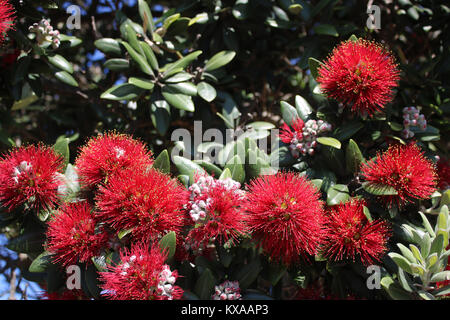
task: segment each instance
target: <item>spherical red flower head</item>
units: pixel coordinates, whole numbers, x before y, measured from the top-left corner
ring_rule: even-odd
[[[99,210],[98,217],[104,222],[108,224],[118,232],[124,230],[131,230],[130,235],[134,240],[141,240],[156,239],[162,236],[168,231],[179,232],[184,224],[183,204],[187,202],[187,192],[183,186],[169,176],[153,168],[148,171],[128,170],[111,176],[107,184],[100,186],[96,199]]]
[[[396,192],[391,195],[383,195],[379,197],[389,205],[395,204],[401,206],[416,199],[426,199],[435,191],[436,181],[436,175],[434,165],[431,161],[425,158],[423,152],[414,142],[407,145],[394,144],[390,146],[388,150],[382,154],[378,154],[375,158],[362,165],[361,168],[362,175],[368,183],[370,185],[377,188],[389,188]]]
[[[0,43],[1,45],[5,38],[5,35],[9,30],[13,28],[15,21],[15,12],[13,7],[9,2],[8,0],[0,0]]]
[[[109,238],[107,233],[100,228],[91,207],[86,201],[74,203],[69,203],[60,208],[55,214],[52,220],[49,220],[47,234],[48,244],[48,250],[54,254],[54,261],[60,263],[64,266],[72,265],[78,262],[85,263],[90,263],[92,257],[99,255],[102,249],[106,247]]]
[[[139,242],[132,245],[131,250],[125,249],[120,252],[121,263],[114,266],[108,265],[108,272],[100,272],[100,280],[103,282],[102,289],[106,290],[105,296],[110,299],[115,300],[172,300],[181,299],[184,291],[178,286],[174,286],[178,276],[177,270],[171,271],[168,265],[164,264],[167,255],[162,253],[159,247],[155,245],[149,250],[148,244]]]
[[[387,250],[387,243],[391,233],[387,223],[381,220],[369,221],[364,213],[365,201],[354,199],[345,203],[332,207],[326,221],[327,230],[323,246],[323,255],[336,261],[339,260],[349,259],[353,261],[357,258],[365,265],[370,265],[376,260],[378,261],[384,255]]]
[[[236,193],[234,189],[229,189],[221,184],[216,184],[208,191],[207,196],[204,200],[206,204],[204,209],[205,216],[197,221],[194,228],[189,232],[188,237],[202,244],[207,244],[211,241],[218,240],[220,244],[228,241],[232,244],[241,236],[247,232],[246,220],[246,216],[240,205],[242,200],[240,194]]]
[[[33,145],[14,149],[0,160],[0,200],[2,204],[12,210],[20,205],[26,203],[32,208],[37,210],[53,208],[58,198],[57,191],[58,187],[61,183],[57,178],[57,174],[62,168],[63,163],[62,158],[53,151],[53,149],[40,145],[36,146],[31,146]]]
[[[112,133],[107,133],[91,139],[81,150],[79,155],[76,160],[75,164],[78,169],[82,182],[88,187],[93,187],[102,182],[107,182],[113,175],[126,169],[133,169],[144,170],[151,167],[153,163],[152,153],[146,147],[143,143],[127,135]]]
[[[282,142],[286,143],[287,144],[291,144],[292,140],[296,139],[301,141],[302,139],[304,124],[303,120],[299,118],[297,118],[292,124],[292,131],[291,128],[285,123],[284,123],[280,130],[280,132],[279,136]]]
[[[301,255],[305,258],[316,253],[322,238],[323,204],[316,188],[305,177],[292,173],[279,173],[275,175],[261,176],[250,183],[245,207],[248,214],[248,224],[252,232],[253,237],[272,259],[281,261],[287,265],[297,261]]]
[[[349,40],[342,43],[334,49],[331,55],[318,69],[319,74],[317,80],[321,87],[322,91],[330,97],[348,106],[351,106],[351,110],[360,114],[372,116],[375,112],[383,109],[387,103],[391,101],[393,96],[393,89],[398,86],[399,72],[391,54],[378,44],[361,39],[354,41]]]
[[[437,163],[437,174],[439,182],[438,183],[438,188],[441,190],[445,190],[449,188],[450,188],[450,163],[448,160],[444,159],[441,158]]]

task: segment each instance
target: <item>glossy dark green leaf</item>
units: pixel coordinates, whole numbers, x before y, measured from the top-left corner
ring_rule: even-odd
[[[169,174],[170,174],[170,160],[168,151],[166,149],[162,151],[155,160],[153,164],[153,168],[157,169],[164,173]]]
[[[195,107],[191,97],[187,95],[179,93],[179,92],[172,89],[168,86],[164,86],[162,89],[162,94],[163,96],[169,104],[178,109],[193,112],[195,111]]]
[[[204,71],[210,71],[215,70],[230,63],[234,58],[236,54],[236,52],[232,51],[221,51],[213,56],[205,65]]]
[[[113,58],[105,61],[104,65],[103,63],[104,68],[111,69],[109,70],[116,71],[123,71],[129,69],[130,65],[129,61],[127,59],[117,58]]]
[[[64,160],[64,166],[68,166],[67,165],[69,162],[70,158],[69,143],[69,139],[64,136],[58,138],[53,147],[56,153],[62,156]]]
[[[195,51],[176,61],[167,66],[165,66],[165,70],[163,74],[163,78],[165,79],[173,75],[177,72],[179,72],[178,69],[183,69],[187,67],[189,65],[195,60],[196,60],[198,56],[202,54],[202,51],[198,50],[199,51]]]
[[[138,97],[144,90],[132,84],[128,83],[123,83],[125,84],[121,84],[114,86],[103,93],[99,96],[103,99],[119,101],[124,100],[132,100]]]
[[[202,273],[196,283],[194,289],[194,293],[202,300],[208,300],[210,299],[214,292],[214,286],[216,285],[216,281],[214,276],[210,269],[206,268]]]
[[[29,267],[29,272],[36,273],[45,272],[51,260],[52,253],[51,253],[47,251],[43,251],[39,256],[35,258]]]
[[[340,141],[334,138],[330,137],[318,137],[317,140],[318,143],[329,146],[334,148],[339,149],[341,148],[341,144]]]
[[[58,54],[55,54],[55,55],[47,57],[49,62],[54,66],[63,71],[65,71],[71,74],[74,72],[73,67],[71,63],[67,61],[64,57]]]
[[[281,114],[284,121],[284,122],[290,126],[292,125],[294,120],[298,118],[299,118],[299,116],[296,109],[288,103],[284,101],[282,101],[280,102],[281,108]]]
[[[121,56],[122,54],[122,49],[121,49],[119,41],[116,40],[111,38],[101,38],[103,39],[99,39],[94,42],[95,47],[107,54],[115,56]]]
[[[137,63],[141,71],[148,75],[154,76],[154,73],[152,69],[146,59],[140,54],[133,49],[127,42],[123,41],[122,40],[122,44],[126,49],[130,55],[133,60]]]
[[[317,79],[318,75],[318,70],[321,64],[322,63],[318,60],[314,58],[310,57],[308,60],[309,67],[311,72],[311,75],[315,78],[313,79]]]
[[[54,73],[55,78],[56,78],[60,81],[66,84],[74,87],[78,87],[78,83],[71,74],[65,71],[58,71]]]
[[[206,101],[209,102],[213,101],[216,98],[217,94],[217,93],[214,87],[207,83],[203,81],[199,83],[198,83],[197,87],[198,93],[198,95]]]
[[[327,205],[331,206],[340,204],[341,203],[345,203],[349,198],[349,190],[347,186],[348,185],[339,184],[335,184],[328,189],[327,196]]]
[[[165,235],[163,236],[159,242],[159,243],[161,250],[165,251],[167,255],[167,260],[173,257],[175,253],[176,249],[176,234],[174,231],[170,231]]]
[[[351,173],[355,173],[358,171],[361,164],[364,160],[364,158],[358,146],[354,140],[350,139],[345,152],[346,162],[347,171]]]
[[[148,79],[135,77],[130,77],[128,80],[128,82],[142,89],[148,90],[152,91],[154,87],[154,83]]]
[[[227,168],[231,171],[232,177],[232,179],[241,183],[243,183],[245,179],[245,172],[243,162],[239,155],[236,155],[226,164],[225,169]]]

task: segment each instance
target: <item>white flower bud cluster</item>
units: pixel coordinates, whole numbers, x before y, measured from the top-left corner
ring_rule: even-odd
[[[12,177],[15,183],[18,184],[19,180],[19,176],[21,173],[30,171],[32,169],[32,165],[26,161],[22,161],[19,165],[20,166],[15,167],[13,173],[13,177]]]
[[[317,137],[323,133],[331,131],[331,124],[328,123],[322,120],[307,120],[302,131],[302,137],[298,137],[295,132],[290,144],[289,147],[293,156],[297,159],[300,155],[314,155],[317,144]]]
[[[42,19],[39,23],[35,23],[31,26],[29,27],[29,31],[36,34],[36,37],[38,44],[42,44],[43,42],[47,41],[51,43],[53,49],[59,48],[60,44],[60,33],[58,30],[54,30],[49,21],[45,19]]]
[[[226,281],[219,285],[220,286],[215,286],[215,292],[213,296],[212,297],[213,300],[241,300],[241,297],[239,283],[238,281],[232,281],[226,280]]]
[[[176,279],[176,278],[173,274],[168,265],[163,265],[163,269],[159,275],[159,278],[158,291],[160,295],[168,297],[168,300],[173,300],[173,298],[172,294],[174,290],[174,286]]]
[[[196,182],[189,187],[190,195],[190,200],[187,206],[185,207],[189,209],[189,214],[194,222],[204,221],[207,217],[208,209],[212,203],[213,199],[207,196],[210,190],[218,185],[222,186],[227,190],[231,190],[235,192],[235,194],[242,198],[244,197],[244,191],[240,189],[240,183],[235,181],[231,178],[227,178],[223,180],[219,180],[215,179],[211,176],[200,176]]]
[[[408,139],[414,137],[414,132],[409,129],[412,127],[418,127],[420,130],[425,131],[427,127],[427,123],[424,115],[419,113],[418,109],[414,107],[405,107],[403,110],[403,121],[404,129],[402,132],[402,137],[406,139]]]

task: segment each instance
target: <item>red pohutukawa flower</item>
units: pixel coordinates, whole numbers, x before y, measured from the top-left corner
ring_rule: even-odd
[[[337,260],[351,259],[353,262],[357,257],[364,264],[369,265],[383,256],[387,250],[387,243],[391,233],[389,226],[384,220],[377,220],[370,222],[364,214],[364,207],[365,203],[363,200],[353,199],[353,200],[332,207],[326,220],[326,224],[327,230],[323,245],[323,252],[324,256]]]
[[[407,145],[392,144],[383,154],[378,153],[376,157],[361,166],[362,175],[370,186],[381,189],[386,188],[391,189],[393,194],[379,196],[390,205],[395,203],[400,206],[417,199],[427,199],[436,189],[436,176],[434,164],[429,160],[425,158],[422,150],[414,143],[411,143]]]
[[[322,238],[323,206],[319,193],[312,183],[302,176],[292,173],[279,173],[275,175],[262,176],[252,181],[249,186],[249,190],[245,207],[248,214],[248,223],[253,237],[258,243],[270,256],[274,260],[278,260],[288,265],[298,260],[300,256],[305,258],[316,253]]]
[[[57,201],[58,197],[57,192],[58,187],[61,183],[57,178],[57,174],[62,168],[63,163],[62,158],[53,151],[53,149],[41,145],[35,146],[31,145],[14,149],[8,154],[3,156],[0,162],[0,200],[2,204],[12,210],[18,206],[27,203],[27,205],[36,210],[52,208]]]
[[[4,41],[6,32],[13,28],[15,20],[15,12],[13,7],[9,2],[8,0],[0,0],[0,44]]]
[[[153,160],[151,151],[147,149],[145,144],[127,135],[112,133],[107,133],[91,139],[81,150],[79,155],[76,160],[75,164],[78,169],[82,182],[89,187],[93,187],[102,182],[106,182],[113,175],[126,169],[135,168],[140,170],[148,168],[152,166]]]
[[[301,141],[303,137],[303,133],[304,123],[302,119],[298,118],[292,123],[292,127],[293,131],[285,122],[283,125],[280,129],[280,133],[279,136],[282,142],[286,143],[287,144],[291,144],[293,140],[297,139],[295,140]]]
[[[92,257],[99,255],[101,251],[107,244],[109,238],[107,233],[99,227],[91,206],[85,201],[74,203],[69,203],[60,208],[55,214],[48,224],[47,237],[48,241],[47,245],[50,252],[54,254],[53,261],[60,263],[64,266],[75,264],[78,262],[85,263],[90,263]]]
[[[247,232],[247,227],[245,223],[246,217],[240,205],[244,198],[243,190],[240,189],[240,184],[231,179],[221,180],[217,180],[209,176],[206,177],[200,176],[190,188],[192,200],[188,204],[187,209],[189,210],[190,218],[195,226],[188,234],[188,240],[193,240],[205,246],[211,241],[217,240],[222,243],[229,241],[232,243],[240,236]]]
[[[441,158],[437,163],[437,174],[439,182],[438,183],[438,188],[441,190],[445,190],[449,188],[450,188],[450,163],[448,160]]]
[[[383,109],[387,103],[391,101],[393,96],[393,89],[398,85],[399,75],[399,71],[392,55],[381,46],[373,42],[360,39],[356,41],[350,40],[343,42],[333,50],[332,54],[328,58],[319,68],[317,80],[321,87],[322,91],[330,97],[346,105],[351,106],[351,110],[360,114],[372,116],[375,112]]]
[[[103,282],[102,289],[106,290],[105,296],[110,299],[115,300],[172,300],[181,299],[184,291],[178,286],[174,286],[178,276],[177,270],[171,271],[169,266],[164,263],[166,255],[162,253],[159,247],[154,245],[150,250],[146,242],[139,242],[133,244],[130,250],[126,249],[120,251],[120,257],[121,263],[113,266],[109,264],[108,268],[109,272],[100,272],[100,280]]]
[[[179,232],[184,224],[183,204],[187,202],[187,191],[177,181],[155,169],[145,171],[136,169],[124,171],[112,176],[107,183],[99,187],[96,200],[99,211],[98,215],[100,219],[108,224],[117,231],[130,230],[130,236],[135,240],[142,240],[155,239],[162,236],[168,231]]]

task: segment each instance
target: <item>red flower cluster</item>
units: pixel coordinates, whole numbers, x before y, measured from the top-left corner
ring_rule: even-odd
[[[101,251],[106,245],[109,238],[107,233],[98,226],[98,221],[91,207],[87,201],[71,203],[65,205],[57,211],[52,219],[48,224],[47,236],[48,242],[48,250],[54,254],[54,261],[60,263],[64,266],[75,264],[78,262],[90,263],[92,257],[99,255]]]
[[[15,12],[13,7],[9,2],[8,0],[0,0],[0,44],[4,41],[5,37],[5,35],[9,30],[13,28],[15,21]]]
[[[179,287],[174,285],[178,277],[177,271],[171,271],[168,265],[164,264],[166,257],[161,251],[158,246],[152,246],[150,250],[146,242],[139,242],[132,245],[131,250],[125,249],[120,252],[120,257],[121,263],[115,266],[109,265],[108,268],[109,272],[104,272],[100,273],[100,279],[103,283],[102,288],[106,291],[105,296],[114,300],[166,300],[181,299],[184,291]]]
[[[283,125],[280,129],[280,137],[281,141],[287,144],[291,144],[292,140],[295,139],[301,141],[303,137],[303,133],[304,123],[302,119],[298,118],[292,123],[292,127],[293,131],[285,122]]]
[[[383,109],[387,103],[392,100],[392,91],[398,84],[399,76],[399,72],[391,54],[379,45],[359,38],[358,42],[349,40],[342,43],[334,49],[331,55],[321,66],[318,71],[319,74],[317,80],[321,87],[322,91],[330,97],[350,106],[352,111],[364,115],[372,116],[375,112]]]
[[[90,139],[86,145],[82,148],[78,157],[75,162],[76,167],[77,167],[83,183],[88,187],[93,187],[102,182],[106,182],[117,173],[121,172],[125,169],[136,170],[145,170],[151,167],[153,163],[152,153],[148,150],[144,144],[127,135],[112,133],[107,133],[94,138]]]
[[[247,232],[247,227],[245,223],[246,217],[240,205],[243,198],[243,194],[239,183],[235,182],[231,179],[221,180],[217,180],[209,176],[196,176],[194,184],[189,189],[191,192],[191,199],[186,208],[190,216],[188,218],[194,226],[187,236],[187,241],[195,243],[199,246],[205,247],[209,242],[217,240],[221,243],[229,241],[233,242],[240,236]]]
[[[144,171],[135,169],[136,170],[124,170],[113,175],[108,182],[100,187],[96,196],[96,203],[99,209],[98,216],[100,220],[108,224],[118,232],[124,230],[131,230],[130,234],[134,240],[155,240],[164,235],[166,231],[172,231],[179,232],[184,224],[184,215],[183,206],[187,201],[187,191],[177,181],[154,169]]]
[[[331,258],[335,260],[351,259],[353,262],[357,256],[363,264],[368,265],[372,264],[374,260],[378,260],[384,255],[387,250],[387,242],[390,236],[390,230],[386,222],[379,220],[369,222],[364,213],[365,201],[354,199],[345,203],[333,207],[327,217],[326,226],[327,230],[324,238],[322,251],[325,257]]]
[[[37,210],[53,208],[58,199],[57,190],[60,183],[57,178],[57,174],[62,168],[62,158],[58,155],[50,148],[41,145],[35,146],[30,146],[13,149],[10,153],[2,157],[0,161],[0,200],[4,206],[11,210],[25,203],[32,208]]]
[[[396,191],[397,195],[384,195],[380,197],[389,204],[397,203],[400,206],[416,199],[426,199],[435,191],[436,181],[436,175],[434,165],[431,161],[425,158],[423,152],[414,142],[407,145],[391,145],[387,151],[382,154],[378,154],[375,158],[362,165],[362,175],[369,184],[380,188],[389,187]]]
[[[292,173],[279,173],[275,175],[262,176],[252,181],[249,186],[249,191],[246,201],[245,208],[248,215],[248,223],[253,237],[270,256],[274,260],[279,260],[288,265],[299,260],[299,256],[315,255],[323,237],[323,204],[319,197],[318,191],[305,177]]]
[[[438,182],[438,188],[441,190],[445,190],[449,188],[450,188],[450,163],[448,160],[441,158],[437,163],[437,176],[439,181]]]

